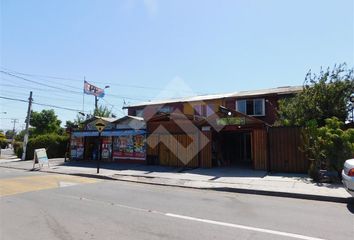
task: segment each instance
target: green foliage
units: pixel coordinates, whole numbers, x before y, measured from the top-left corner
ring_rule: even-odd
[[[110,117],[112,115],[112,111],[107,108],[106,106],[101,105],[96,109],[95,109],[93,114],[94,116],[103,117]]]
[[[43,110],[40,112],[32,112],[31,114],[30,125],[34,127],[35,129],[33,133],[35,135],[45,134],[52,133],[62,134],[63,132],[60,126],[61,122],[55,114],[54,110],[50,109],[52,110]]]
[[[0,132],[0,148],[4,149],[5,147],[6,149],[7,144],[6,137],[4,133],[2,132]]]
[[[25,130],[20,131],[15,137],[15,140],[21,142],[24,140]],[[29,137],[30,139],[33,135],[34,137],[35,128],[29,128]]]
[[[331,71],[328,67],[326,70],[321,70],[319,75],[313,74],[310,70],[306,76],[303,91],[299,93],[294,97],[285,99],[279,101],[279,110],[278,112],[280,125],[291,126],[289,125],[306,126],[307,121],[316,120],[319,126],[325,126],[325,118],[336,117],[342,122],[345,122],[351,109],[349,98],[354,91],[354,78],[353,69],[347,69],[345,64],[341,64],[343,65],[335,66]]]
[[[325,126],[318,128],[316,121],[309,121],[303,133],[303,149],[311,163],[310,165],[309,174],[314,180],[319,180],[318,172],[322,169],[336,171],[339,177],[343,166],[344,161],[354,156],[354,129],[343,130],[343,124],[336,116],[331,118],[325,119]]]
[[[12,139],[15,135],[16,133],[12,130],[7,130],[5,134],[7,139]]]
[[[0,139],[0,147],[1,149],[5,149],[7,145],[7,141],[3,139]]]
[[[22,157],[23,149],[23,143],[21,142],[15,141],[13,145],[14,151],[14,152],[18,158],[21,158]]]
[[[73,121],[66,121],[65,127],[67,128],[78,129],[83,129],[83,124],[81,124],[85,121],[85,117],[80,114],[77,114],[75,120]]]
[[[34,150],[40,148],[46,148],[48,158],[63,157],[65,156],[65,152],[67,151],[67,147],[69,142],[69,137],[65,135],[64,136],[56,134],[43,134],[45,135],[40,135],[30,139],[29,140],[27,147],[26,154],[26,159],[33,159],[34,154]]]
[[[0,140],[6,140],[6,137],[4,133],[2,132],[0,132]]]

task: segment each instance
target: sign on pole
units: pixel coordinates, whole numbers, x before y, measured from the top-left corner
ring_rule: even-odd
[[[98,119],[95,124],[95,125],[97,129],[100,133],[103,131],[106,126],[106,124],[102,119]]]
[[[95,125],[99,133],[99,151],[97,163],[97,174],[99,173],[100,165],[100,161],[102,154],[102,148],[101,133],[104,129],[106,127],[106,123],[100,118],[96,121]]]
[[[34,168],[36,163],[40,164],[39,165],[39,167],[41,167],[45,164],[47,164],[49,168],[49,160],[47,156],[46,149],[44,148],[40,148],[42,149],[35,149],[34,154],[34,161],[33,168]]]

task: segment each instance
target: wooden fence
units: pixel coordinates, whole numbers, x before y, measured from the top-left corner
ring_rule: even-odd
[[[308,161],[304,153],[300,150],[301,144],[301,128],[295,127],[273,127],[269,129],[269,156],[270,160],[269,165],[271,171],[282,172],[286,172],[303,173],[307,172],[308,168]]]

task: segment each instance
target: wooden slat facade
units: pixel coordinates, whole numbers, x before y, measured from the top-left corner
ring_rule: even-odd
[[[207,138],[201,137],[200,136],[199,147],[199,153],[200,167],[207,168],[211,168],[212,166],[212,132],[210,131],[206,131],[208,132],[204,132],[200,133],[202,134]]]
[[[284,172],[290,172],[303,173],[307,172],[308,168],[308,161],[306,158],[304,153],[299,150],[301,143],[301,128],[295,127],[273,127],[269,129],[270,160],[270,167],[271,171]]]
[[[191,124],[187,121],[181,120],[178,125],[172,121],[166,121],[152,122],[147,125],[151,133],[147,139],[147,151],[148,159],[152,157],[154,160],[154,164],[177,167],[199,167],[208,168],[212,167],[212,146],[213,130],[202,132],[200,128],[197,130],[190,127],[187,133],[182,130],[187,128],[180,129],[183,124]],[[247,125],[248,128],[243,129],[235,128],[231,129],[232,126],[226,126],[225,129],[230,132],[236,132],[247,131],[251,132],[251,153],[253,169],[258,170],[265,170],[279,172],[284,172],[305,173],[308,168],[308,162],[305,156],[299,149],[301,145],[301,128],[277,127],[269,127],[267,132],[266,126]],[[169,133],[162,129],[161,131],[157,128],[162,125]]]
[[[202,138],[196,134],[191,135],[181,134],[151,134],[147,139],[147,153],[149,157],[154,157],[158,159],[158,163],[163,166],[184,167],[211,167],[211,142],[208,140],[211,139],[211,132],[203,133],[206,138]],[[205,142],[200,142],[200,139],[201,139]],[[206,144],[203,148],[200,147]],[[177,141],[180,144],[176,144]]]
[[[265,129],[261,128],[259,129],[254,129],[253,132],[252,140],[253,160],[253,166],[255,170],[267,170],[267,133]]]

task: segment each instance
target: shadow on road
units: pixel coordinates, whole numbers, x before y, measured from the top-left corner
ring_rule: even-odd
[[[354,214],[354,197],[350,199],[347,205],[347,209],[353,214]]]

